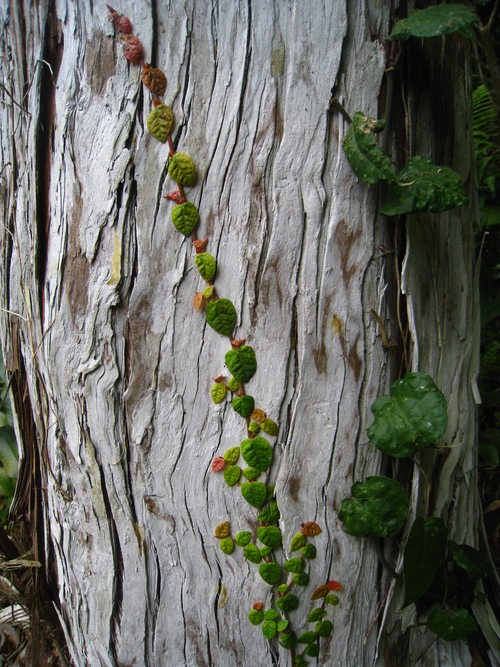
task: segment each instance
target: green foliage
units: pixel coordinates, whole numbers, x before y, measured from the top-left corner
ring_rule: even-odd
[[[317,608],[313,610],[312,610],[309,615],[307,619],[307,622],[314,622],[321,621],[327,614],[326,610],[322,608]]]
[[[260,424],[260,428],[267,434],[273,437],[277,436],[278,434],[278,427],[276,423],[272,420],[268,418],[267,418]]]
[[[252,538],[252,533],[249,531],[241,531],[236,535],[235,539],[236,545],[240,547],[244,547],[249,544]]]
[[[266,471],[270,466],[272,459],[272,449],[268,442],[263,438],[259,436],[255,436],[257,437],[245,439],[241,444],[241,453],[244,460],[248,465],[262,472]]]
[[[228,486],[233,486],[239,481],[241,474],[241,469],[236,465],[227,465],[224,469],[223,475],[226,482]]]
[[[278,548],[281,544],[281,532],[278,527],[272,526],[260,526],[257,530],[257,536],[260,541],[265,545],[272,548]]]
[[[427,627],[433,632],[446,641],[462,640],[467,641],[471,633],[478,632],[478,627],[475,621],[466,610],[462,608],[448,610],[435,609],[427,616]]]
[[[254,507],[259,508],[263,505],[266,499],[266,494],[267,492],[265,484],[261,482],[244,482],[241,487],[241,491],[243,496],[248,503]]]
[[[315,559],[317,554],[316,546],[308,542],[301,550],[302,557],[308,559]]]
[[[169,158],[168,172],[171,178],[181,185],[189,186],[193,185],[196,177],[196,173],[194,164],[192,160],[188,155],[181,152],[177,152]]]
[[[293,579],[293,583],[300,586],[307,586],[309,583],[310,578],[308,573],[303,571],[302,572],[298,572],[294,575]]]
[[[412,158],[406,167],[397,174],[397,182],[389,185],[384,207],[379,213],[390,216],[409,214],[422,211],[437,213],[467,204],[468,200],[459,175],[447,166],[438,166],[429,158],[417,156]]]
[[[254,349],[245,345],[237,349],[228,351],[225,356],[225,360],[229,370],[236,379],[244,383],[249,381],[253,376],[257,369],[257,364]]]
[[[271,640],[275,635],[277,631],[276,621],[265,621],[262,626],[262,631],[265,637],[269,640]]]
[[[317,623],[315,627],[315,631],[318,636],[323,637],[329,637],[333,630],[333,625],[330,620],[325,620]]]
[[[261,473],[262,472],[256,469],[257,468],[248,467],[244,469],[243,470],[243,476],[248,480],[253,480],[257,478]]]
[[[276,500],[271,500],[269,507],[264,508],[258,516],[259,521],[266,524],[271,523],[277,523],[279,520],[281,515]]]
[[[259,573],[262,579],[267,583],[271,585],[275,584],[279,579],[281,575],[281,569],[279,564],[275,562],[271,562],[269,563],[261,563],[259,567]]]
[[[232,403],[233,409],[241,416],[245,418],[249,417],[253,411],[255,406],[255,402],[253,397],[249,395],[244,395],[240,397],[238,396],[234,396]]]
[[[494,196],[499,189],[500,177],[500,153],[498,143],[498,117],[492,97],[484,83],[473,92],[473,133],[478,185],[478,189],[483,195],[481,202],[482,208],[486,201],[484,194]],[[490,207],[492,211],[486,214],[488,223],[480,225],[483,229],[500,223],[500,216],[498,207]],[[482,216],[485,211],[481,210]]]
[[[147,118],[147,127],[149,132],[158,140],[163,143],[167,142],[167,137],[171,130],[174,118],[172,110],[166,104],[158,104],[150,113]]]
[[[358,536],[374,535],[383,537],[396,535],[403,526],[408,512],[409,504],[407,495],[401,484],[389,478],[380,476],[367,477],[366,483],[356,482],[351,489],[351,493],[354,499],[344,499],[338,515],[340,520],[344,523],[344,530],[351,535]]]
[[[18,465],[19,457],[16,439],[13,427],[13,422],[11,408],[3,382],[0,379],[0,529],[1,531],[8,518],[9,509],[12,502],[15,491],[18,472]],[[4,367],[2,359],[0,355],[0,373],[4,373]]]
[[[190,202],[186,202],[175,206],[172,211],[171,215],[172,223],[179,232],[186,236],[190,236],[198,223],[199,217],[198,210],[195,205]]]
[[[412,36],[422,38],[436,37],[454,33],[458,33],[476,42],[476,37],[473,27],[478,21],[477,17],[473,9],[469,6],[453,4],[439,4],[425,9],[412,11],[409,18],[398,21],[387,40],[393,40],[397,39],[406,40]]]
[[[230,465],[235,465],[237,462],[239,458],[240,454],[240,448],[237,446],[229,448],[224,454],[223,457],[226,462]]]
[[[301,533],[297,533],[292,539],[290,547],[290,551],[294,552],[300,549],[306,544],[307,540],[306,536]]]
[[[215,382],[211,389],[211,397],[214,403],[217,404],[221,403],[225,397],[227,392],[227,388],[225,384],[220,382]]]
[[[195,264],[197,267],[201,276],[204,280],[208,282],[212,280],[215,275],[216,271],[216,261],[209,252],[203,252],[196,255],[195,260]]]
[[[287,560],[284,565],[284,569],[288,572],[298,573],[303,569],[304,565],[304,561],[300,558],[292,558]]]
[[[230,300],[221,298],[207,303],[206,313],[207,323],[216,331],[222,335],[229,336],[232,332],[236,324],[237,316],[234,306]]]
[[[293,611],[297,609],[299,605],[299,601],[298,597],[291,593],[287,593],[282,597],[277,599],[276,604],[280,610],[286,613]]]
[[[430,518],[426,521],[420,517],[414,521],[407,539],[404,551],[403,569],[405,594],[403,608],[414,602],[428,590],[434,579],[446,552],[447,534],[447,527],[440,518],[434,517]]]
[[[244,549],[244,554],[247,560],[256,564],[260,563],[261,559],[261,555],[259,550],[256,546],[252,544],[248,544]]]
[[[383,452],[395,457],[403,457],[412,455],[418,450],[436,445],[447,426],[447,411],[446,400],[429,376],[423,373],[407,373],[403,380],[396,381],[391,387],[391,396],[379,396],[370,407],[375,416],[375,421],[367,430],[367,435],[374,445]]]
[[[235,545],[231,537],[227,537],[220,540],[220,548],[225,554],[230,555],[233,553]]]
[[[258,610],[252,609],[249,613],[249,618],[250,622],[254,625],[259,625],[264,619],[264,611],[262,610]]]
[[[352,123],[343,141],[343,147],[352,169],[361,180],[370,184],[375,184],[381,181],[394,181],[396,177],[393,167],[387,154],[381,149],[376,140],[375,134],[385,129],[385,120],[377,120],[369,117],[359,111],[354,114]]]

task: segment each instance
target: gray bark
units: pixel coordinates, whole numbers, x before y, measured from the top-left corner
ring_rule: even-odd
[[[144,127],[153,101],[140,83],[140,67],[128,65],[104,2],[4,3],[2,10],[2,217],[1,332],[6,362],[17,373],[16,349],[22,355],[42,459],[47,456],[55,478],[43,467],[47,556],[53,558],[59,584],[59,613],[75,665],[290,665],[289,652],[270,644],[246,617],[255,599],[269,600],[269,588],[239,552],[225,557],[213,535],[216,524],[229,519],[233,533],[256,526],[255,513],[237,491],[209,470],[214,457],[245,438],[245,427],[227,402],[215,407],[208,394],[214,377],[223,372],[228,342],[208,327],[191,302],[203,283],[194,267],[192,244],[177,233],[170,221],[171,204],[162,199],[175,185],[167,174],[168,147],[157,142]],[[209,236],[208,250],[218,259],[217,291],[234,302],[239,315],[236,337],[246,337],[257,353],[258,371],[246,389],[280,426],[270,477],[276,484],[285,546],[304,521],[315,520],[324,530],[315,540],[319,556],[311,565],[312,587],[333,577],[343,583],[332,640],[322,641],[319,664],[361,665],[415,663],[425,649],[432,665],[469,664],[467,645],[443,643],[399,612],[402,592],[381,574],[371,543],[345,535],[336,513],[353,482],[380,471],[383,459],[366,438],[372,400],[387,390],[399,371],[398,352],[384,349],[370,308],[380,313],[396,338],[394,255],[380,252],[381,243],[391,249],[393,224],[376,217],[378,191],[357,181],[340,146],[348,125],[342,116],[327,112],[333,85],[350,113],[359,109],[376,118],[384,72],[389,9],[375,3],[307,2],[188,2],[123,2],[114,8],[130,18],[144,48],[144,58],[165,71],[169,83],[164,99],[175,112],[175,145],[194,159],[199,178],[186,195],[200,210],[199,237]],[[420,463],[433,478],[433,511],[451,522],[456,540],[478,545],[474,402],[471,387],[478,369],[470,207],[408,226],[402,288],[407,298],[413,369],[430,373],[449,401],[449,426],[442,440],[449,453],[425,455]],[[470,186],[471,116],[457,116],[453,136],[466,142],[465,157],[450,147],[446,156]],[[415,150],[435,152],[430,122],[434,109],[415,106],[409,109]],[[470,102],[467,70],[450,79],[451,94]],[[414,468],[411,520],[419,508],[426,487]],[[389,588],[385,612],[364,642]],[[311,604],[306,590],[297,615],[304,619]],[[457,53],[460,68],[467,59],[461,46]]]

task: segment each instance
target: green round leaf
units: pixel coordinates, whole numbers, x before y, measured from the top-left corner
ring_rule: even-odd
[[[321,608],[317,608],[313,610],[312,610],[308,616],[307,621],[308,622],[315,622],[320,621],[325,617],[327,613],[325,609]]]
[[[248,426],[248,431],[254,434],[257,434],[260,430],[260,426],[258,422],[251,421]]]
[[[285,584],[280,584],[277,588],[277,592],[280,593],[286,593],[289,591],[289,587],[288,584],[287,584],[283,583]]]
[[[240,531],[235,537],[236,545],[240,547],[243,547],[249,544],[252,538],[252,533],[249,531]]]
[[[227,537],[220,540],[220,548],[225,554],[230,555],[233,553],[235,545],[231,537]]]
[[[466,609],[460,608],[445,610],[435,609],[427,616],[427,627],[433,632],[446,641],[462,640],[466,641],[471,633],[478,632],[478,627],[475,620],[469,614]]]
[[[243,474],[245,478],[249,480],[253,480],[257,478],[261,473],[262,472],[256,469],[257,468],[248,467],[244,469],[243,470]]]
[[[275,635],[277,631],[276,621],[272,621],[268,620],[270,621],[265,621],[262,626],[262,631],[265,637],[269,640],[271,640]]]
[[[414,522],[411,528],[404,548],[403,565],[404,587],[404,597],[403,608],[414,602],[430,588],[446,552],[447,536],[447,528],[443,520],[434,516],[426,520],[419,516]]]
[[[290,549],[292,552],[300,549],[305,545],[307,541],[307,537],[301,533],[298,533],[293,537],[291,542]]]
[[[282,619],[277,622],[277,628],[278,632],[282,632],[288,627],[289,623],[290,622],[286,619]]]
[[[227,389],[225,384],[221,382],[215,382],[211,389],[211,397],[214,403],[217,404],[221,403],[224,399],[226,395]]]
[[[274,437],[278,435],[278,427],[276,423],[272,420],[268,418],[266,418],[260,425],[260,427],[264,432],[272,437]]]
[[[378,144],[374,134],[385,129],[385,120],[378,120],[369,117],[359,111],[354,114],[350,127],[343,141],[343,147],[351,167],[357,176],[363,181],[370,184],[377,184],[380,180],[387,181],[395,181],[396,176],[389,157]]]
[[[275,584],[279,579],[281,575],[281,569],[279,564],[275,562],[271,562],[269,563],[261,563],[259,567],[259,573],[262,579],[267,583],[271,585]]]
[[[241,444],[241,453],[244,460],[248,465],[257,469],[263,472],[269,468],[272,458],[272,449],[267,440],[259,436],[257,436],[252,439],[249,438],[244,440]]]
[[[286,561],[284,565],[284,569],[288,572],[292,572],[295,573],[299,572],[303,569],[304,563],[303,559],[296,557],[298,558],[292,558]]]
[[[249,346],[244,345],[239,348],[228,351],[225,356],[225,360],[229,370],[236,379],[244,383],[249,381],[255,373],[257,368],[257,364],[254,350]]]
[[[287,612],[293,611],[297,609],[299,605],[299,598],[291,593],[287,593],[282,597],[277,599],[276,604],[280,610],[286,613]]]
[[[254,507],[259,508],[263,505],[266,499],[266,486],[261,482],[244,482],[241,487],[241,491],[243,496],[248,503]]]
[[[318,657],[319,653],[319,647],[318,643],[312,643],[305,648],[304,651],[305,654],[311,657]]]
[[[254,625],[259,625],[264,619],[264,613],[262,609],[258,610],[252,609],[249,613],[249,618],[250,622]]]
[[[235,395],[232,402],[233,408],[239,415],[245,418],[249,417],[253,410],[254,410],[255,404],[254,398],[251,396],[246,394],[240,397]],[[238,387],[239,389],[239,382]]]
[[[293,578],[293,582],[297,585],[302,586],[307,586],[309,583],[309,574],[303,571],[296,573]]]
[[[198,269],[200,274],[204,280],[208,282],[212,280],[216,272],[216,262],[212,255],[206,252],[196,254],[195,259],[195,263]]]
[[[404,379],[396,381],[391,387],[391,397],[386,395],[378,397],[371,407],[376,420],[367,430],[368,437],[379,450],[394,457],[403,457],[410,456],[423,448],[435,446],[447,427],[447,409],[445,397],[437,388],[429,375],[416,372],[406,374]]]
[[[240,453],[240,448],[237,446],[230,448],[224,453],[223,457],[227,464],[231,465],[235,465],[239,459]]]
[[[397,481],[381,476],[368,477],[365,483],[357,482],[351,488],[352,499],[344,499],[338,515],[344,526],[344,530],[351,535],[358,536],[374,535],[384,537],[396,535],[403,526],[408,512],[409,504],[407,495],[403,487]]]
[[[260,550],[253,544],[248,544],[244,549],[244,554],[248,561],[258,564],[261,560]]]
[[[186,153],[178,152],[169,158],[169,163],[168,172],[171,178],[180,184],[189,186],[193,185],[196,177],[195,167],[191,158]]]
[[[219,298],[218,300],[207,302],[206,313],[207,323],[216,331],[222,335],[229,336],[232,332],[236,324],[237,316],[234,306],[230,300]]]
[[[269,506],[264,509],[258,516],[259,521],[264,524],[277,523],[279,520],[281,515],[276,500],[272,500]]]
[[[228,382],[228,387],[232,393],[233,392],[239,391],[240,385],[239,381],[235,378],[231,378]]]
[[[286,649],[290,650],[296,642],[296,636],[294,632],[289,632],[287,633],[283,633],[280,638],[280,644]],[[295,667],[300,667],[308,663],[300,662],[302,656],[296,656],[295,663]],[[278,628],[280,623],[278,622]]]
[[[266,558],[271,552],[272,551],[272,547],[266,547],[261,547],[259,550],[260,554],[262,558]]]
[[[257,530],[257,535],[259,540],[265,545],[271,548],[278,548],[281,544],[281,532],[278,527],[272,526],[260,526]]]
[[[236,465],[229,465],[224,468],[224,478],[228,486],[233,486],[239,481],[241,473],[241,469]]]
[[[312,631],[306,631],[297,639],[297,643],[303,644],[307,644],[311,643],[315,640],[316,634]]]
[[[170,132],[173,122],[173,112],[166,104],[160,104],[152,110],[147,118],[147,127],[149,132],[158,140],[163,143],[165,143]]]
[[[308,543],[302,548],[301,553],[304,559],[305,558],[311,560],[316,558],[317,552],[315,545]]]
[[[212,285],[208,285],[203,291],[203,297],[208,300],[209,299],[212,297],[214,290],[214,286]]]
[[[270,608],[271,609],[266,610],[264,614],[264,618],[267,620],[274,620],[278,618],[279,616],[279,612],[274,609]]]
[[[326,620],[317,623],[315,627],[315,631],[318,636],[323,637],[329,637],[333,630],[333,626],[332,621]]]
[[[454,4],[440,4],[421,10],[413,10],[408,18],[397,22],[388,40],[408,40],[410,36],[421,37],[436,37],[457,32],[475,42],[477,38],[472,27],[474,23],[478,23],[478,18],[472,7]]]
[[[326,604],[329,604],[335,606],[339,604],[339,599],[336,595],[332,594],[328,594],[324,599]]]
[[[176,229],[185,236],[190,236],[197,224],[199,219],[198,210],[195,205],[190,202],[186,202],[176,206],[172,209],[171,218]]]

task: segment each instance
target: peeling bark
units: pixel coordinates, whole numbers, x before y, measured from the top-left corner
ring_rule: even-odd
[[[212,459],[245,437],[241,423],[227,405],[214,406],[208,397],[212,379],[223,371],[227,345],[192,308],[192,297],[202,282],[193,267],[192,247],[173,230],[164,194],[173,188],[167,173],[168,148],[153,140],[144,127],[152,103],[140,85],[140,68],[127,64],[104,3],[7,3],[0,11],[2,23],[1,245],[3,256],[0,329],[6,363],[12,373],[16,368],[13,326],[17,327],[37,433],[36,447],[53,472],[42,464],[46,548],[53,547],[59,585],[59,613],[75,665],[287,665],[288,652],[271,645],[246,619],[253,600],[266,597],[268,588],[242,558],[224,556],[212,534],[217,523],[229,519],[235,533],[256,522],[244,499],[209,472]],[[364,641],[390,586],[369,543],[345,535],[336,514],[352,483],[388,465],[366,438],[372,401],[387,390],[399,371],[398,352],[383,348],[372,307],[396,336],[394,256],[378,249],[393,244],[390,223],[377,217],[377,190],[356,181],[341,147],[347,121],[328,109],[333,86],[348,110],[377,116],[384,73],[389,10],[374,3],[325,3],[312,11],[309,3],[261,2],[123,3],[116,9],[130,18],[149,61],[163,69],[169,81],[165,99],[175,113],[175,146],[193,157],[200,176],[188,195],[201,211],[200,236],[207,236],[218,263],[217,290],[234,303],[239,314],[237,337],[246,337],[256,351],[259,368],[248,390],[280,427],[271,474],[276,483],[285,545],[305,520],[316,520],[325,530],[315,541],[320,555],[311,568],[315,584],[333,577],[345,585],[332,639],[322,642],[320,664],[362,665],[415,663],[425,648],[433,665],[469,664],[468,647],[438,641],[400,613],[401,591],[392,587],[378,625]],[[443,439],[449,453],[423,455],[421,464],[435,482],[434,511],[449,520],[458,539],[477,545],[479,504],[475,474],[475,417],[471,386],[477,372],[477,350],[471,208],[408,224],[402,281],[412,342],[412,368],[431,373],[449,401],[451,422]],[[460,172],[470,188],[471,128],[456,109],[469,106],[470,92],[463,41],[446,38],[454,59],[442,81],[455,111],[453,133],[416,88],[408,93],[412,150],[435,154]],[[426,489],[415,466],[413,474],[413,516]]]

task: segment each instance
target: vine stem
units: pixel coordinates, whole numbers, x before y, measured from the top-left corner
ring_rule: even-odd
[[[383,552],[374,536],[370,536],[372,545],[378,557],[381,564],[386,571],[395,579],[400,583],[403,583],[403,577],[394,570],[387,561]]]
[[[430,500],[430,483],[428,478],[426,474],[423,469],[413,456],[412,459],[414,463],[418,468],[425,480],[427,485],[427,494],[425,514],[425,518],[427,519],[429,514]]]

